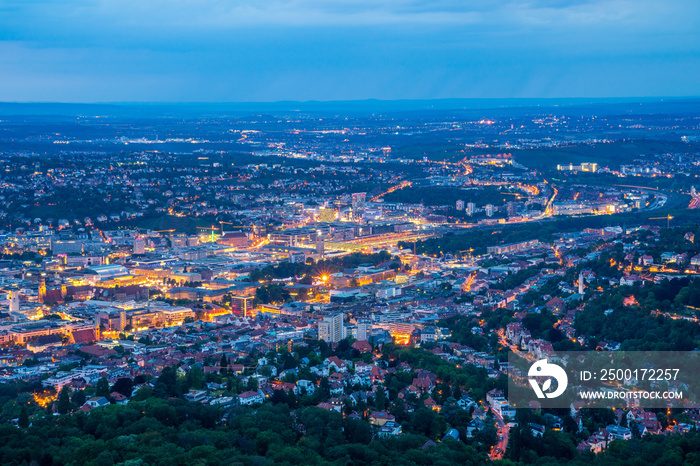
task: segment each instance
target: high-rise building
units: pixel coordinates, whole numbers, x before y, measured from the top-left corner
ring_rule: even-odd
[[[578,284],[578,292],[579,294],[583,294],[584,292],[584,275],[582,270],[580,274],[579,273]]]
[[[465,209],[464,208],[465,204],[463,200],[457,200],[456,203],[456,209],[457,211],[461,211]]]
[[[42,276],[39,281],[38,294],[38,300],[40,303],[44,303],[46,295],[47,290],[46,283],[46,279]]]
[[[19,290],[11,290],[9,293],[9,312],[19,312]]]
[[[369,339],[371,327],[372,327],[371,321],[367,319],[357,319],[357,334],[356,338],[358,341],[367,340]]]
[[[83,252],[83,241],[77,240],[65,240],[51,239],[51,248],[54,255],[61,254],[73,254],[71,253],[80,254]]]
[[[467,213],[470,217],[471,216],[475,213],[476,206],[475,203],[471,202],[470,201],[467,205]]]
[[[509,201],[506,205],[507,216],[510,217],[514,216],[516,208],[515,209],[515,204],[513,201]]]
[[[493,216],[494,210],[494,206],[491,204],[487,204],[485,207],[485,212],[488,217],[489,217]]]
[[[249,317],[254,307],[254,297],[250,296],[231,296],[231,306],[233,313],[245,317]]]
[[[352,211],[353,221],[357,222],[361,222],[364,217],[364,212],[366,200],[366,193],[352,193]]]
[[[318,332],[319,339],[329,342],[338,342],[344,338],[343,313],[337,313],[323,318],[323,320],[319,323]]]
[[[95,324],[105,331],[123,331],[126,326],[126,312],[122,309],[110,308],[95,314]]]
[[[135,238],[133,241],[133,254],[137,255],[144,254],[145,252],[145,239],[143,238]]]

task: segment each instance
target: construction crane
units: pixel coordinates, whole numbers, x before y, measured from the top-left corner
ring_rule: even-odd
[[[222,224],[222,230],[223,228],[223,224],[227,224],[230,225],[235,228],[250,228],[254,229],[257,227],[254,225],[237,225],[231,222],[229,222],[219,221],[220,224]]]
[[[670,228],[670,220],[674,218],[674,217],[669,214],[667,216],[663,217],[649,218],[649,220],[662,219],[666,219],[667,221],[667,228]]]
[[[210,230],[211,232],[211,242],[215,242],[215,239],[214,232],[218,230],[218,228],[216,228],[213,226],[211,227],[196,227],[199,229]]]
[[[464,256],[464,253],[469,253],[469,257],[471,257],[474,250],[475,249],[471,248],[467,250],[458,251],[458,254]]]
[[[231,222],[218,221],[221,225],[221,230],[222,236],[224,232],[224,228],[223,225],[226,224],[230,225],[234,228],[247,228],[251,229],[254,235],[256,235],[256,225],[247,225],[249,226],[243,225],[237,225]]]
[[[176,231],[175,229],[171,229],[169,230],[157,230],[153,232],[155,233],[159,233],[166,232],[171,233]]]

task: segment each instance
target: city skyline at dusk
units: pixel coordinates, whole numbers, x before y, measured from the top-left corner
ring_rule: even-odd
[[[0,465],[7,466],[379,466],[640,466],[698,466],[700,457],[700,2],[696,0],[0,0]]]

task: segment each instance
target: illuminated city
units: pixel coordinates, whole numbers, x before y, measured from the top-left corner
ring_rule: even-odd
[[[312,464],[692,465],[700,459],[700,381],[692,378],[700,336],[700,114],[696,4],[674,0],[667,6],[537,1],[525,4],[464,2],[356,2],[334,5],[300,2],[150,4],[17,4],[2,10],[0,115],[0,463],[9,465]],[[601,380],[585,356],[600,356],[624,376]],[[598,390],[617,403],[578,399],[597,376]],[[667,394],[656,404],[636,399],[651,392]],[[664,369],[663,361],[691,361]],[[532,399],[514,396],[523,387]]]

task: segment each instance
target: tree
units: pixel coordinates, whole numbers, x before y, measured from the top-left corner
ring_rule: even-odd
[[[291,297],[288,291],[284,289],[281,285],[275,284],[271,284],[262,286],[256,289],[256,299],[265,304],[274,303],[282,303],[291,301]]]
[[[106,397],[110,395],[108,379],[104,378],[101,377],[98,381],[95,388],[95,392],[96,396],[102,396]]]
[[[318,393],[323,399],[327,399],[330,395],[330,383],[327,377],[322,377],[320,380]]]
[[[348,419],[344,421],[344,432],[347,440],[352,443],[369,444],[372,439],[372,431],[370,426],[367,422],[353,419]]]
[[[66,414],[72,409],[72,405],[70,399],[70,392],[68,386],[64,386],[59,394],[57,405],[57,411],[61,414]]]
[[[249,377],[247,382],[246,389],[250,391],[257,391],[258,389],[258,379],[254,377]]]
[[[453,423],[454,418],[459,408],[455,399],[450,396],[444,402],[442,408],[442,415],[446,418],[448,422]]]
[[[430,427],[430,433],[429,435],[432,439],[437,440],[441,438],[445,433],[447,429],[445,418],[441,416],[435,416],[432,421]]]
[[[298,284],[308,285],[312,285],[313,283],[313,278],[311,275],[307,274],[299,280]]]
[[[430,437],[431,431],[431,426],[434,419],[438,416],[435,412],[425,407],[421,407],[415,411],[412,417],[410,426],[412,431],[421,434],[425,436]]]
[[[272,397],[270,398],[270,402],[274,404],[281,403],[285,403],[287,402],[286,393],[283,389],[277,389],[279,390],[274,390]]]
[[[148,386],[144,385],[145,386],[142,386],[134,393],[132,397],[132,401],[142,401],[146,400],[151,397],[152,393],[152,391]]]
[[[204,379],[203,371],[200,366],[195,364],[190,369],[187,374],[187,385],[191,388],[199,390],[203,387]]]
[[[641,432],[639,426],[636,422],[633,422],[630,427],[630,430],[633,437],[637,439],[641,438]]]
[[[18,421],[18,426],[22,428],[26,428],[29,427],[29,420],[28,413],[26,405],[22,405],[19,416]]]
[[[387,400],[386,395],[384,388],[380,386],[381,387],[378,387],[375,393],[375,406],[377,410],[382,411],[386,409]]]
[[[269,377],[272,376],[273,367],[270,365],[266,364],[261,367],[258,371],[261,375],[265,377]]]
[[[177,379],[175,371],[172,367],[165,367],[156,381],[153,390],[153,395],[158,397],[165,398],[177,396]]]
[[[118,392],[126,397],[130,397],[132,393],[133,385],[133,381],[129,378],[125,377],[123,378],[119,378],[111,388],[111,392]]]
[[[71,400],[75,405],[79,407],[85,404],[87,397],[84,390],[78,390],[72,395]]]

